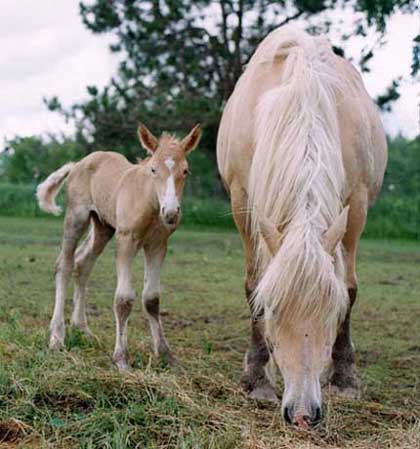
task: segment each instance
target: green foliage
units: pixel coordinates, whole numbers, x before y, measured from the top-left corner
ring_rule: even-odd
[[[17,184],[30,183],[36,183],[44,179],[53,171],[67,162],[80,159],[83,154],[82,147],[76,141],[67,139],[61,141],[54,139],[48,142],[43,141],[40,137],[18,137],[7,142],[6,149],[0,155],[0,178],[4,181]]]
[[[74,105],[69,109],[63,108],[57,97],[45,101],[51,110],[59,112],[77,125],[77,138],[88,150],[118,148],[132,160],[138,155],[138,147],[135,132],[138,122],[144,121],[156,132],[164,130],[185,134],[197,121],[203,123],[205,130],[201,146],[210,154],[214,154],[218,126],[223,105],[231,94],[244,66],[259,43],[274,28],[297,18],[307,20],[309,31],[324,32],[334,27],[340,33],[340,19],[329,13],[344,6],[346,2],[318,0],[271,1],[265,0],[203,0],[192,2],[188,0],[116,0],[80,1],[80,12],[84,25],[94,33],[110,33],[115,37],[109,50],[121,56],[118,72],[104,89],[88,85],[88,100]],[[416,13],[418,6],[415,0],[357,0],[349,6],[364,14],[358,16],[353,25],[354,31],[341,37],[343,45],[356,34],[366,36],[369,27],[375,27],[381,36],[373,42],[367,42],[361,53],[359,64],[362,70],[368,70],[368,65],[378,47],[384,43],[383,37],[389,17],[397,11]],[[386,92],[378,98],[378,104],[385,109],[398,97],[400,80],[395,80]],[[418,69],[418,42],[413,42],[413,75]]]
[[[26,185],[20,185],[1,183],[0,186],[0,214],[4,216],[9,216],[32,217],[39,216],[43,213],[39,209],[35,198],[36,190],[36,186]]]
[[[389,155],[387,168],[381,194],[375,205],[370,211],[364,236],[376,238],[389,238],[420,239],[420,138],[408,141],[401,137],[389,141]],[[207,154],[199,150],[192,153],[190,157],[190,165],[192,173],[189,177],[185,189],[183,204],[183,226],[195,226],[233,229],[234,227],[229,203],[217,179],[217,168],[214,160]],[[14,184],[2,182],[0,186],[0,215],[36,217],[48,216],[39,210],[35,198],[36,184]],[[30,177],[38,163],[38,158],[25,157],[24,146],[20,140],[16,143],[19,151],[15,153],[12,146],[8,153],[3,156],[3,167],[7,167],[1,179],[34,180]],[[50,171],[43,169],[41,179],[70,159],[74,147],[67,141],[60,150],[54,147],[59,158],[49,160]],[[18,162],[25,161],[23,174],[18,176],[19,171],[15,172]],[[58,203],[65,208],[65,196],[62,192],[58,199]],[[47,150],[39,149],[40,153],[48,154]],[[35,139],[21,139],[25,141],[38,141]],[[17,153],[19,156],[16,163],[14,159]],[[30,145],[28,151],[33,151]],[[66,158],[67,151],[71,151]]]

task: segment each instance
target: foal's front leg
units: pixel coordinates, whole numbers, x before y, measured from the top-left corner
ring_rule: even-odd
[[[160,318],[160,275],[167,248],[167,242],[165,241],[159,245],[151,246],[144,246],[145,256],[144,285],[142,299],[144,312],[149,322],[155,355],[164,357],[172,366],[175,362],[175,359],[166,340]]]
[[[116,322],[116,340],[113,359],[120,370],[129,369],[127,333],[127,323],[135,298],[135,291],[132,284],[132,267],[133,261],[138,250],[138,243],[134,237],[130,234],[118,234],[117,239],[117,286],[114,303],[114,311]]]

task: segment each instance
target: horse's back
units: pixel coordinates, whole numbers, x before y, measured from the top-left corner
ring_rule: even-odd
[[[351,63],[343,58],[335,56],[335,66],[340,75],[350,87],[349,92],[337,93],[337,105],[341,142],[341,148],[347,183],[347,194],[350,195],[352,191],[357,190],[362,184],[367,190],[370,205],[376,199],[381,188],[387,160],[387,146],[385,132],[376,106],[366,90],[360,74]]]
[[[129,170],[134,167],[123,155],[113,152],[109,152],[97,151],[87,156],[76,164],[69,177],[67,187],[69,201],[91,209],[97,213],[101,219],[113,226],[115,225],[115,209],[116,193],[121,180],[125,173]]]
[[[351,63],[336,55],[331,55],[334,69],[337,73],[337,77],[343,81],[343,86],[349,86],[350,90],[345,87],[337,92],[337,106],[343,162],[347,180],[347,190],[344,196],[349,196],[361,183],[367,188],[371,204],[380,191],[386,163],[387,155],[385,135],[377,109],[364,87],[361,77]],[[251,62],[239,80],[227,104],[222,117],[218,138],[217,151],[219,170],[227,188],[236,181],[243,189],[247,188],[249,172],[255,148],[256,135],[257,107],[262,97],[271,90],[280,86],[285,57],[275,57],[272,61],[259,63],[253,66]],[[268,48],[264,40],[260,47]],[[276,38],[273,34],[269,39]]]

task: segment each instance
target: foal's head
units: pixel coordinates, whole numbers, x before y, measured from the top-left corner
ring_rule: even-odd
[[[181,202],[186,178],[189,172],[186,156],[195,149],[198,144],[201,137],[201,132],[200,125],[196,125],[186,137],[179,141],[174,137],[164,133],[158,140],[142,123],[138,129],[138,134],[141,144],[151,156],[147,166],[153,181],[155,190],[159,204],[161,218],[163,223],[168,229],[172,230],[176,228],[180,220],[181,214]]]

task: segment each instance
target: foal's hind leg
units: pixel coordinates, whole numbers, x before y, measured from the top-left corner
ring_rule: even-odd
[[[149,322],[155,354],[163,357],[171,364],[175,364],[175,359],[172,354],[165,337],[159,313],[160,309],[160,275],[161,269],[166,253],[167,243],[165,242],[160,245],[155,247],[151,246],[144,246],[145,256],[144,287],[142,298],[144,312]]]
[[[244,371],[241,384],[251,399],[264,400],[272,401],[277,403],[278,399],[275,390],[267,373],[270,359],[270,353],[268,349],[264,335],[264,323],[261,316],[255,317],[253,313],[251,301],[252,295],[256,286],[255,273],[255,259],[253,242],[249,232],[248,215],[246,211],[247,205],[247,196],[243,189],[236,187],[234,184],[231,188],[231,202],[233,215],[235,223],[241,235],[244,245],[246,264],[246,277],[245,288],[246,296],[251,312],[251,337],[249,347],[245,356]]]
[[[75,257],[74,276],[75,286],[73,300],[74,307],[71,322],[72,326],[77,327],[89,336],[93,335],[88,326],[86,314],[86,285],[94,264],[106,245],[112,237],[114,233],[113,229],[105,224],[101,223],[96,215],[93,215],[91,221],[91,228],[89,233],[85,240],[77,249]]]
[[[49,345],[50,349],[57,350],[63,347],[65,335],[64,308],[67,285],[73,269],[74,255],[78,241],[88,226],[89,220],[89,211],[81,210],[68,209],[66,213],[61,251],[56,264],[56,289],[54,313],[50,325],[51,332]]]
[[[359,383],[355,373],[355,360],[350,328],[351,315],[351,311],[356,299],[357,291],[356,259],[359,240],[365,224],[368,204],[367,194],[364,190],[352,196],[349,202],[350,207],[347,230],[343,243],[346,249],[347,279],[347,283],[349,298],[349,306],[344,321],[341,323],[332,352],[333,370],[330,382],[334,391],[340,395],[347,397],[357,398],[359,395]]]

